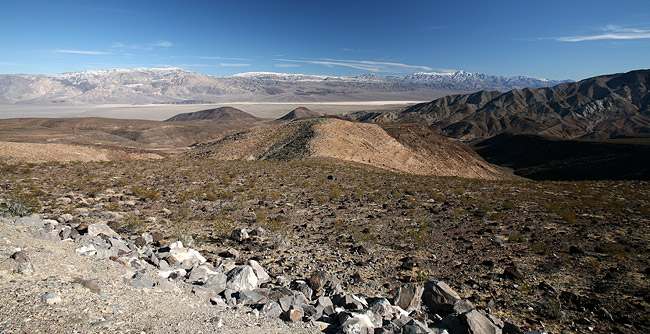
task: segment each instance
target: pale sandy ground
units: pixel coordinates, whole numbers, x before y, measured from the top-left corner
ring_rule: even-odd
[[[124,119],[164,120],[178,114],[226,106],[235,107],[260,118],[279,118],[301,105],[313,111],[328,114],[337,114],[356,111],[372,111],[397,110],[421,101],[369,101],[367,102],[324,102],[312,103],[308,102],[290,103],[278,103],[268,102],[264,103],[248,102],[239,102],[212,104],[174,105],[120,105],[116,104],[104,105],[67,106],[59,105],[22,105],[0,104],[0,119],[13,118],[56,118],[79,117],[98,117]]]
[[[52,143],[45,144],[35,143],[26,143],[4,142],[0,141],[0,162],[10,163],[25,162],[37,163],[51,161],[67,162],[74,161],[88,162],[91,161],[106,161],[114,159],[160,159],[161,156],[149,153],[126,153],[121,151],[102,149],[77,145],[58,144]]]

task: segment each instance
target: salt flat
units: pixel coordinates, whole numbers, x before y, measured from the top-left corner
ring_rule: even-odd
[[[418,103],[421,101],[368,101],[364,102],[297,102],[293,103],[275,102],[240,102],[209,104],[175,105],[161,104],[139,105],[114,104],[98,105],[38,105],[16,104],[0,104],[0,119],[15,118],[56,118],[79,117],[98,117],[122,119],[163,120],[180,113],[184,113],[226,106],[235,107],[260,118],[278,118],[300,106],[306,107],[314,111],[326,114],[337,114],[348,112],[366,110],[366,111],[391,110],[401,109],[409,105]]]

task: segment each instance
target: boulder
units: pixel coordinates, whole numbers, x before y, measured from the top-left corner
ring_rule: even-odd
[[[273,318],[279,318],[282,314],[282,309],[278,303],[273,301],[270,302],[264,305],[260,311],[260,315],[264,317]]]
[[[34,275],[34,268],[30,259],[26,253],[22,251],[17,251],[11,255],[11,259],[15,260],[15,265],[14,272],[24,275]]]
[[[462,320],[466,323],[470,334],[502,334],[502,330],[489,320],[485,315],[475,309],[462,315],[461,316]]]
[[[408,312],[418,309],[420,306],[421,299],[424,288],[420,286],[411,283],[397,288],[394,292],[393,304],[400,307]]]
[[[237,291],[248,290],[252,290],[258,287],[258,279],[252,267],[248,266],[241,266],[235,268],[231,270],[227,273],[227,280],[226,287],[233,290]]]
[[[405,334],[430,334],[434,332],[424,323],[420,321],[413,319],[406,324],[405,324],[403,328],[402,329],[402,333]]]
[[[349,318],[342,324],[341,329],[342,333],[349,334],[374,334],[375,327],[372,322],[369,316],[364,314],[358,314]]]
[[[260,284],[268,281],[271,279],[270,277],[264,269],[258,262],[254,260],[250,260],[249,263],[250,266],[254,271],[257,277]]]
[[[461,299],[459,295],[445,283],[441,281],[428,281],[425,285],[422,297],[424,302],[433,312],[447,314],[453,312],[453,308],[456,301]]]
[[[88,225],[87,230],[88,235],[92,237],[99,235],[104,235],[108,237],[119,238],[120,238],[119,234],[112,230],[107,224],[103,223],[96,223]]]

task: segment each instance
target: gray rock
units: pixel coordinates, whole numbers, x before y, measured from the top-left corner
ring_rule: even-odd
[[[405,325],[402,329],[402,333],[405,334],[429,334],[434,332],[424,323],[414,319],[413,319]]]
[[[447,314],[453,312],[453,308],[456,301],[461,299],[459,295],[445,283],[441,281],[428,281],[425,285],[422,297],[425,304],[434,312]]]
[[[373,313],[384,319],[391,320],[393,315],[393,310],[391,305],[389,301],[385,298],[377,298],[369,304],[369,308]]]
[[[34,268],[32,264],[30,259],[26,253],[22,251],[19,251],[12,254],[11,257],[15,262],[15,267],[14,272],[24,275],[34,275]]]
[[[139,288],[152,288],[154,285],[154,278],[153,278],[146,273],[138,272],[134,275],[132,283],[130,284],[134,287]]]
[[[59,294],[55,293],[57,292],[48,291],[43,294],[42,299],[43,302],[49,305],[57,304],[62,302],[62,299]]]
[[[307,282],[300,280],[295,280],[291,285],[291,289],[295,291],[297,291],[303,294],[307,300],[311,300],[312,298],[313,291],[312,290],[307,283]]]
[[[200,266],[193,268],[188,278],[187,282],[192,283],[204,283],[213,275],[218,274],[211,265],[200,265]]]
[[[198,298],[203,300],[207,302],[210,302],[213,298],[217,297],[218,293],[215,292],[215,290],[198,286],[195,286],[192,290],[192,291]]]
[[[420,286],[413,284],[408,284],[403,286],[399,287],[395,290],[394,295],[393,304],[400,307],[408,312],[418,309],[420,305],[422,295],[424,288]]]
[[[253,269],[249,266],[243,266],[232,269],[228,272],[227,277],[227,288],[232,289],[236,291],[248,290],[252,290],[258,287],[258,279]]]
[[[238,300],[238,304],[248,305],[259,304],[264,300],[266,299],[265,297],[251,290],[241,290],[243,291],[239,291],[237,298]]]
[[[204,284],[203,287],[213,289],[218,294],[224,291],[227,287],[227,275],[219,272],[215,272],[213,275],[209,276],[209,277]]]
[[[332,301],[329,297],[323,296],[319,296],[315,301],[318,307],[319,306],[328,307],[333,307],[333,305]]]
[[[283,310],[277,302],[272,301],[264,305],[260,311],[260,315],[264,317],[273,318],[279,318],[282,314]]]
[[[318,308],[308,304],[306,304],[301,306],[303,310],[305,318],[311,321],[313,321],[320,318],[323,314],[323,308]]]
[[[485,315],[478,311],[475,309],[460,316],[466,323],[468,327],[470,334],[502,334],[502,330],[490,321]]]
[[[370,319],[367,315],[363,314],[358,314],[348,319],[342,324],[341,329],[342,333],[349,334],[374,334],[375,327]]]
[[[458,300],[454,303],[453,310],[454,314],[460,315],[461,314],[468,312],[473,309],[474,309],[474,306],[469,300],[463,299],[459,300]]]
[[[264,283],[270,280],[270,277],[264,269],[258,262],[254,260],[249,260],[249,264],[254,271],[258,279],[259,284]]]
[[[120,238],[119,234],[118,234],[110,228],[107,224],[103,223],[96,223],[88,225],[88,232],[87,232],[91,237],[99,235],[104,235],[108,237],[119,238]]]
[[[249,236],[247,230],[244,228],[240,229],[236,229],[232,231],[231,237],[232,239],[238,242],[241,242],[249,238]]]
[[[295,293],[297,294],[289,295],[285,296],[278,299],[278,302],[283,310],[283,311],[287,311],[291,309],[293,307],[298,307],[308,303],[308,302],[305,298],[301,293]]]
[[[213,304],[218,307],[223,309],[227,309],[231,307],[224,301],[224,299],[219,296],[216,296],[212,298],[211,297],[210,302]]]
[[[70,238],[73,230],[72,229],[70,226],[63,226],[59,234],[60,238],[64,240]]]

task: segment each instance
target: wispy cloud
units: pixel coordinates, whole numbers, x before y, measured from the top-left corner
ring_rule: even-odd
[[[321,65],[329,67],[335,67],[339,66],[344,67],[348,67],[371,72],[392,73],[399,73],[417,70],[432,71],[431,67],[420,65],[410,65],[401,63],[389,62],[383,62],[364,60],[343,60],[322,58],[318,60],[303,60],[281,59],[274,59],[277,61],[282,61],[290,63],[303,63]]]
[[[154,42],[145,44],[126,44],[118,42],[113,43],[111,47],[114,48],[121,49],[144,50],[152,50],[155,48],[169,48],[173,46],[173,42],[167,41],[162,40]]]
[[[227,57],[209,56],[201,56],[200,59],[215,60],[229,60],[242,61],[246,61],[249,59],[243,58],[237,58]]]
[[[650,30],[648,29],[629,28],[615,25],[608,25],[598,30],[601,31],[596,34],[577,36],[559,37],[554,39],[564,42],[576,42],[600,40],[623,40],[646,39],[650,39]]]
[[[14,66],[19,64],[8,62],[0,61],[0,66]]]
[[[302,65],[298,64],[283,63],[279,64],[275,64],[275,67],[282,68],[292,68],[299,67]]]
[[[57,50],[53,50],[53,52],[58,53],[74,54],[95,55],[111,55],[112,53],[100,51],[88,50],[79,50],[59,49],[55,49]]]
[[[244,67],[251,66],[251,64],[243,63],[219,63],[219,66],[226,67]]]

